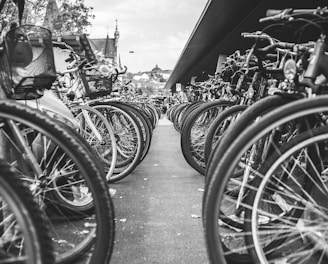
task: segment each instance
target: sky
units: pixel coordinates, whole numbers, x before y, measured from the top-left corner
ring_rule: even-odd
[[[93,7],[93,12],[95,19],[91,20],[92,27],[87,30],[91,38],[105,38],[108,32],[110,38],[114,37],[115,26],[117,21],[120,34],[118,50],[121,60],[122,65],[126,65],[129,72],[149,71],[157,65],[163,70],[173,70],[179,58],[205,7],[208,0],[112,0],[108,1],[102,0],[85,0],[85,4],[89,7]]]

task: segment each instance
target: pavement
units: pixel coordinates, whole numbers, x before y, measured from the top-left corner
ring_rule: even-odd
[[[113,200],[115,208],[116,222],[116,236],[114,250],[112,257],[111,264],[187,264],[204,264],[209,263],[206,252],[201,215],[201,208],[204,183],[204,177],[189,166],[182,154],[180,144],[180,135],[174,128],[171,122],[164,117],[159,122],[154,131],[150,149],[146,157],[138,166],[133,173],[121,181],[110,186],[116,190]]]

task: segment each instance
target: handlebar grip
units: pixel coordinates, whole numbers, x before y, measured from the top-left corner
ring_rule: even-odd
[[[117,80],[119,75],[119,72],[116,68],[114,69],[116,73],[113,77],[112,80],[113,83],[117,81],[115,80]]]
[[[266,17],[274,16],[279,14],[284,10],[272,9],[268,9],[266,12]]]
[[[293,9],[289,8],[288,9],[280,10],[273,9],[269,9],[267,10],[266,15],[268,17],[262,18],[258,21],[260,22],[271,21],[278,21],[282,19],[288,15],[292,13],[293,13]]]
[[[241,35],[243,38],[256,38],[257,37],[254,33],[242,32]]]
[[[124,65],[124,70],[118,73],[121,74],[125,74],[127,71],[127,66]]]
[[[263,18],[260,18],[259,21],[260,23],[268,21],[272,21],[274,19],[271,17],[267,17]]]

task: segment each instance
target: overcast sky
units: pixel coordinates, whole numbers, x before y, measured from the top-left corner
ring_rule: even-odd
[[[95,8],[93,12],[96,17],[92,22],[93,26],[88,31],[91,38],[105,38],[108,30],[109,36],[112,38],[115,30],[115,20],[118,19],[118,28],[120,33],[119,46],[119,51],[122,64],[127,66],[130,72],[147,71],[155,67],[156,63],[163,70],[173,70],[173,69],[205,6],[208,0],[112,0],[108,1],[100,0],[85,0],[86,5]]]

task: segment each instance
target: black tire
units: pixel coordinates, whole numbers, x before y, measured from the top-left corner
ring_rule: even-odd
[[[116,139],[113,131],[107,119],[98,111],[96,109],[86,105],[78,105],[70,107],[75,117],[79,122],[80,125],[79,132],[85,139],[89,145],[93,148],[96,158],[102,163],[106,178],[109,180],[114,171],[117,155]],[[100,136],[99,139],[94,133],[93,128],[90,128],[90,122],[92,122]],[[87,111],[87,118],[85,118],[83,111]]]
[[[123,179],[131,174],[131,173],[138,165],[143,154],[144,146],[142,131],[142,129],[137,119],[134,115],[119,107],[109,102],[101,102],[98,104],[91,105],[96,109],[102,113],[107,119],[110,123],[114,130],[114,132],[117,138],[118,156],[115,169],[113,174],[110,178],[108,182],[113,183]],[[128,142],[130,146],[135,146],[131,151],[127,157],[120,155],[120,144]],[[122,128],[132,130],[126,133],[132,132],[131,136],[125,133],[124,134],[124,139],[120,137],[120,131],[122,131]],[[114,117],[120,117],[124,119],[117,118],[113,120]],[[127,122],[124,125],[121,121]],[[119,122],[121,123],[114,123]]]
[[[220,140],[220,141],[211,152],[208,158],[205,176],[205,191],[204,198],[206,195],[206,186],[211,179],[214,170],[216,165],[220,160],[222,156],[226,153],[227,149],[233,144],[236,138],[244,131],[246,127],[253,123],[256,118],[264,114],[273,109],[292,101],[292,99],[282,97],[277,95],[275,96],[270,96],[262,99],[247,108],[242,114],[240,118],[235,122],[233,126],[228,129],[228,130]]]
[[[195,101],[197,102],[192,102],[185,106],[180,112],[178,116],[178,124],[179,132],[181,133],[186,120],[191,113],[195,110],[196,110],[204,104],[207,102],[201,101]]]
[[[174,110],[173,117],[173,124],[176,131],[181,132],[181,129],[184,118],[183,118],[185,111],[191,107],[192,107],[197,104],[202,103],[200,102],[191,102],[193,103],[187,102],[189,103],[183,103],[179,105],[178,104]]]
[[[205,140],[205,136],[210,125],[215,117],[221,112],[228,107],[232,106],[234,103],[231,101],[218,100],[218,101],[204,103],[190,113],[186,118],[181,129],[181,148],[185,159],[189,165],[201,174],[205,176],[205,161],[204,156]],[[198,131],[197,138],[193,140],[193,130],[197,130],[198,126],[201,126]],[[204,120],[199,123],[200,118],[204,118],[207,120]],[[210,114],[210,117],[206,117],[206,115]],[[197,149],[195,146],[197,143]]]
[[[293,120],[302,119],[306,116],[310,116],[323,112],[328,112],[328,105],[327,107],[328,96],[324,95],[309,99],[303,99],[280,106],[261,117],[260,121],[249,125],[238,137],[234,139],[234,144],[231,144],[230,148],[226,148],[226,152],[219,159],[218,164],[213,165],[213,174],[208,184],[203,206],[205,235],[209,258],[212,263],[222,263],[226,261],[233,263],[253,263],[248,255],[246,246],[243,247],[243,254],[237,254],[241,251],[235,247],[232,252],[227,251],[223,243],[221,230],[218,225],[218,219],[220,219],[220,208],[223,202],[226,187],[233,171],[242,156],[253,144],[273,130]],[[245,233],[241,229],[237,234],[244,244]],[[249,107],[245,112],[250,109]]]
[[[10,149],[11,156],[14,160],[15,168],[20,175],[25,175],[24,179],[31,183],[35,178],[42,183],[36,197],[44,207],[50,228],[50,233],[54,242],[54,250],[56,258],[56,263],[69,263],[93,248],[88,257],[91,263],[105,263],[109,262],[113,248],[115,231],[114,212],[113,204],[108,191],[108,186],[103,174],[93,162],[89,152],[81,145],[81,141],[72,134],[65,127],[39,111],[11,101],[0,101],[0,117],[4,124],[2,131],[4,138],[8,139],[7,145]],[[31,171],[31,167],[25,165],[31,163],[23,158],[28,155],[22,153],[21,148],[13,138],[11,123],[19,130],[22,138],[28,144],[41,173],[42,179],[38,173]],[[69,232],[62,230],[65,225],[70,227]],[[75,246],[62,246],[63,241]],[[75,189],[80,196],[75,200]],[[83,233],[87,228],[88,232]]]
[[[145,114],[143,112],[141,108],[140,110],[137,106],[124,103],[116,103],[115,106],[121,108],[122,110],[129,111],[136,117],[139,122],[143,136],[143,152],[141,157],[139,161],[139,163],[145,158],[149,150],[151,144],[152,134],[152,124]]]
[[[40,208],[37,202],[34,198],[27,184],[25,184],[10,165],[3,160],[0,160],[0,179],[1,217],[0,232],[1,242],[0,259],[1,263],[21,263],[23,258],[25,263],[29,264],[42,263],[55,263],[55,258],[53,252],[53,247],[44,213]],[[13,239],[9,240],[10,236]]]
[[[295,263],[301,263],[304,257],[297,258],[297,252],[306,247],[307,257],[312,254],[310,248],[315,246],[314,241],[310,241],[300,236],[297,241],[297,236],[294,232],[298,221],[302,216],[305,210],[308,215],[311,214],[311,218],[305,219],[308,222],[312,221],[311,226],[317,226],[316,232],[322,232],[320,216],[321,212],[325,207],[315,203],[320,202],[322,197],[327,198],[328,194],[326,187],[321,178],[325,169],[322,165],[327,165],[327,155],[328,127],[324,126],[308,130],[298,135],[281,148],[279,152],[275,152],[259,170],[259,176],[255,178],[252,185],[252,189],[247,198],[248,209],[245,214],[245,232],[246,234],[245,239],[249,253],[255,263],[260,263],[260,259],[257,253],[260,250],[261,259],[266,258],[272,262],[275,262],[274,258],[280,259],[282,255],[287,256],[288,248],[294,244],[302,241],[302,247],[297,247],[292,254],[294,254]],[[259,211],[262,217],[266,217],[269,219],[262,223],[253,219],[253,213],[258,214]],[[321,259],[321,263],[326,263],[327,257]],[[258,232],[262,238],[260,242],[257,238]],[[306,208],[305,203],[310,203],[311,207]],[[257,230],[252,230],[255,225]],[[254,236],[257,241],[254,244]],[[256,204],[253,203],[257,197]],[[275,200],[274,197],[280,198]],[[319,201],[316,197],[320,197]],[[268,234],[264,233],[268,230]],[[266,235],[267,239],[263,239]],[[313,253],[311,257],[315,257]]]
[[[235,124],[230,121],[228,125],[223,123],[226,120],[230,118],[231,119],[245,110],[248,106],[244,105],[236,105],[230,107],[219,114],[210,126],[210,127],[207,132],[205,140],[205,153],[204,151],[205,164],[207,164],[210,154],[215,147],[218,142],[228,128],[229,126]]]

